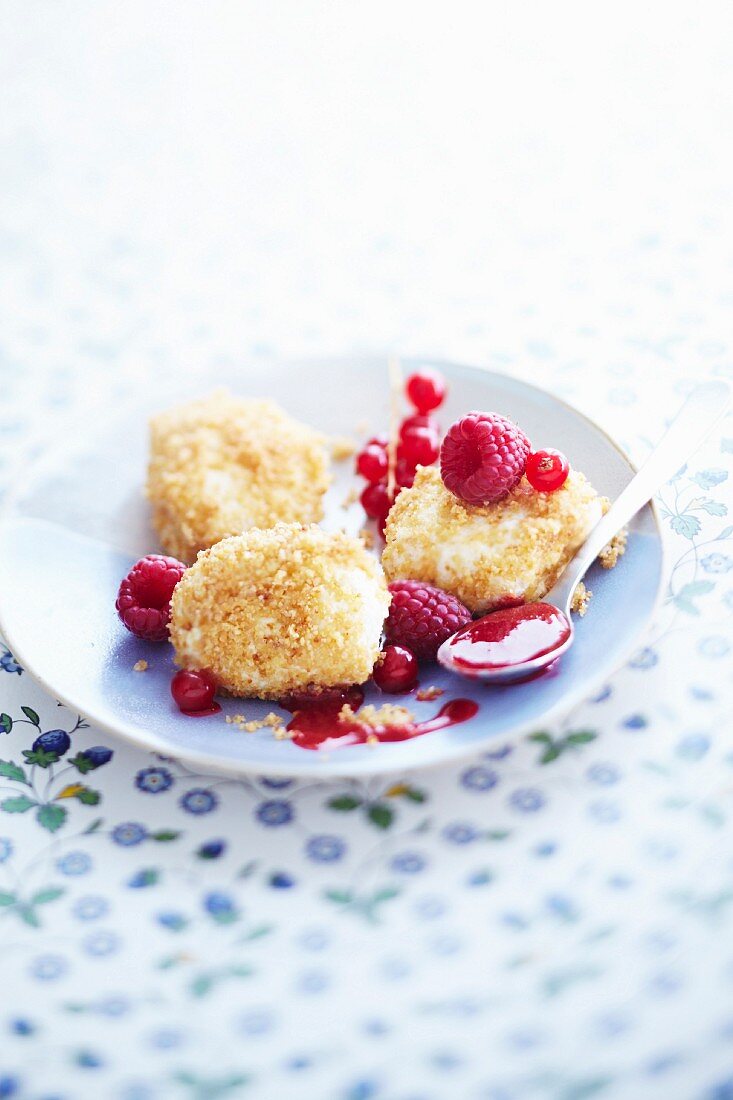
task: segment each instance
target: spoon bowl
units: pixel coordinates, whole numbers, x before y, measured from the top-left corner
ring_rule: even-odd
[[[575,590],[592,563],[611,540],[676,472],[705,436],[726,413],[730,404],[731,390],[726,382],[718,380],[702,384],[692,391],[660,442],[645,463],[590,533],[541,603],[532,603],[510,610],[517,622],[531,623],[539,617],[538,609],[545,607],[561,616],[544,615],[545,619],[564,619],[568,632],[562,630],[554,646],[550,635],[541,636],[537,654],[521,655],[526,646],[506,647],[511,635],[497,619],[507,615],[506,611],[495,611],[456,632],[441,645],[436,657],[442,666],[468,679],[480,679],[496,685],[520,682],[540,674],[567,652],[575,639],[570,610]],[[476,655],[473,659],[458,654],[459,649],[463,652],[474,648]]]

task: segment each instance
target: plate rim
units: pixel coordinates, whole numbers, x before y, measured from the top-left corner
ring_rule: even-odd
[[[373,753],[365,754],[361,762],[338,764],[338,751],[321,756],[323,767],[322,773],[311,766],[301,770],[293,761],[269,762],[265,765],[211,755],[204,751],[173,748],[151,731],[144,737],[125,723],[114,725],[88,712],[82,716],[102,732],[121,739],[158,756],[193,764],[211,773],[244,778],[259,775],[278,777],[338,779],[388,775],[451,765],[481,753],[485,748],[485,742],[459,743],[439,760],[416,760],[409,763],[385,761],[378,764]],[[624,667],[643,636],[657,619],[667,584],[668,552],[656,500],[654,496],[644,507],[650,507],[660,552],[660,565],[657,586],[652,606],[643,624],[634,632],[611,668],[596,676],[590,675],[581,688],[562,697],[543,714],[541,720],[549,722],[567,714],[591,696],[599,685]],[[522,378],[486,367],[426,356],[403,356],[400,363],[449,368],[508,380],[555,402],[598,432],[626,463],[634,476],[639,468],[615,439],[591,417],[563,398],[544,388]],[[0,528],[13,519],[13,509],[26,486],[32,482],[36,472],[50,457],[63,451],[64,447],[51,445],[38,453],[0,506]],[[264,365],[259,363],[253,365],[256,371],[286,371],[314,364],[335,366],[348,360],[351,364],[371,362],[378,356],[344,355],[287,359]],[[68,708],[81,714],[80,707],[33,670],[6,630],[0,593],[0,633],[21,665],[44,690]],[[537,727],[537,718],[512,727],[502,736],[514,743]]]

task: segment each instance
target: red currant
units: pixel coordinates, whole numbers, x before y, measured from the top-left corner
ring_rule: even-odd
[[[392,502],[385,483],[369,484],[361,494],[361,503],[367,515],[383,524],[390,509]]]
[[[216,680],[208,670],[180,670],[174,676],[171,682],[171,693],[180,710],[186,713],[192,713],[208,711],[217,706],[214,702],[214,697],[216,689]]]
[[[560,452],[554,449],[548,448],[530,454],[527,458],[525,472],[527,478],[532,487],[539,492],[553,492],[562,487],[567,479],[570,468],[567,458]]]
[[[409,691],[416,683],[419,669],[418,662],[415,656],[408,648],[398,645],[386,645],[374,668],[372,675],[373,681],[378,688],[385,693],[396,694]]]
[[[432,417],[426,414],[415,413],[405,418],[400,425],[400,438],[406,433],[417,427],[431,429],[435,435],[440,435],[440,428],[438,422]]]
[[[370,443],[357,455],[356,466],[356,471],[369,482],[373,484],[379,482],[386,476],[388,468],[388,457],[385,449],[378,444]]]
[[[374,436],[367,440],[364,448],[374,445],[379,447],[386,451],[390,441],[386,435],[377,435],[379,436]]]
[[[445,399],[447,388],[443,376],[438,372],[430,368],[426,368],[409,376],[406,383],[406,395],[419,414],[425,414],[439,407]]]
[[[421,465],[431,465],[437,458],[440,452],[440,445],[438,437],[427,427],[416,427],[405,431],[402,436],[402,441],[398,448],[398,457],[403,458],[414,466]]]
[[[411,488],[414,482],[415,474],[415,466],[404,458],[398,457],[395,468],[395,481],[398,488]]]

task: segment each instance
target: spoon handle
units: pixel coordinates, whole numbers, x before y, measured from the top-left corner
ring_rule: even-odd
[[[544,599],[565,610],[578,583],[598,555],[609,542],[651,498],[658,489],[672,477],[711,429],[726,414],[731,398],[731,388],[723,379],[700,384],[690,394],[658,445],[589,535],[586,541],[571,560],[560,579]]]

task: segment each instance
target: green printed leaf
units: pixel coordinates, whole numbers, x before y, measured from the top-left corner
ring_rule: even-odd
[[[733,535],[733,526],[727,526],[717,537],[717,541],[727,540],[729,538]]]
[[[87,788],[83,788],[76,795],[77,800],[84,805],[96,805],[100,802],[101,796],[98,791]]]
[[[578,745],[590,743],[597,738],[597,733],[590,731],[577,731],[567,735],[566,740],[569,745]]]
[[[3,712],[4,713],[0,713],[0,728],[4,733],[8,734],[11,732],[13,725],[13,720],[8,714]]]
[[[150,839],[159,842],[168,842],[176,840],[181,835],[180,831],[172,830],[160,830],[150,834]]]
[[[336,889],[325,890],[324,896],[328,899],[338,904],[350,904],[353,899],[352,891]]]
[[[33,725],[40,728],[40,720],[38,714],[31,708],[27,706],[21,706],[22,711]]]
[[[28,764],[34,764],[44,769],[57,762],[59,758],[56,752],[40,750],[23,750],[22,754]]]
[[[539,759],[539,764],[548,764],[561,756],[564,748],[559,744],[553,744],[548,746],[541,755]]]
[[[502,841],[511,835],[511,831],[503,829],[496,829],[494,830],[489,830],[482,834],[485,839],[493,841]]]
[[[65,893],[65,889],[61,887],[49,887],[38,892],[31,897],[31,904],[34,905],[46,904],[59,898]]]
[[[4,892],[0,892],[0,907],[8,907],[13,905],[16,903],[17,899],[16,895],[11,893]]]
[[[0,803],[0,808],[8,813],[24,813],[38,803],[24,795],[19,796],[8,798]]]
[[[328,808],[341,812],[346,812],[351,811],[361,806],[362,802],[361,798],[351,795],[345,794],[330,799],[327,804]]]
[[[728,514],[728,507],[722,502],[715,501],[708,499],[699,502],[699,508],[710,515],[722,517]]]
[[[416,803],[424,803],[427,799],[427,795],[424,791],[410,787],[405,792],[405,797],[409,800]]]
[[[701,523],[696,517],[686,514],[676,515],[671,519],[671,528],[678,534],[690,540],[692,540],[701,531]]]
[[[22,921],[31,927],[37,928],[40,927],[40,919],[31,905],[25,904],[19,906],[17,911]]]
[[[103,818],[98,818],[89,825],[84,831],[84,835],[89,835],[93,833],[97,832],[103,823]]]
[[[544,743],[550,743],[552,740],[551,736],[546,732],[539,731],[541,732],[536,732],[529,735],[528,739],[532,741]]]
[[[367,816],[372,823],[378,828],[384,830],[388,829],[391,825],[394,819],[394,814],[390,807],[382,803],[375,803],[369,807]]]
[[[25,771],[17,764],[11,761],[4,761],[0,760],[0,777],[6,778],[14,781],[23,783],[27,785],[28,783]]]
[[[91,760],[82,752],[80,752],[74,757],[68,759],[68,763],[77,769],[81,775],[85,775],[90,771],[94,770],[95,766]]]
[[[54,804],[50,804],[39,807],[36,819],[41,826],[51,832],[56,832],[63,824],[67,816],[67,812],[65,808]]]
[[[379,904],[399,896],[400,892],[399,888],[393,887],[387,887],[377,891],[373,896],[372,901],[373,904]]]
[[[689,614],[696,616],[700,614],[699,610],[694,601],[695,597],[703,595],[714,589],[714,582],[707,580],[700,580],[698,581],[689,582],[682,587],[673,598],[674,604],[681,610]]]

